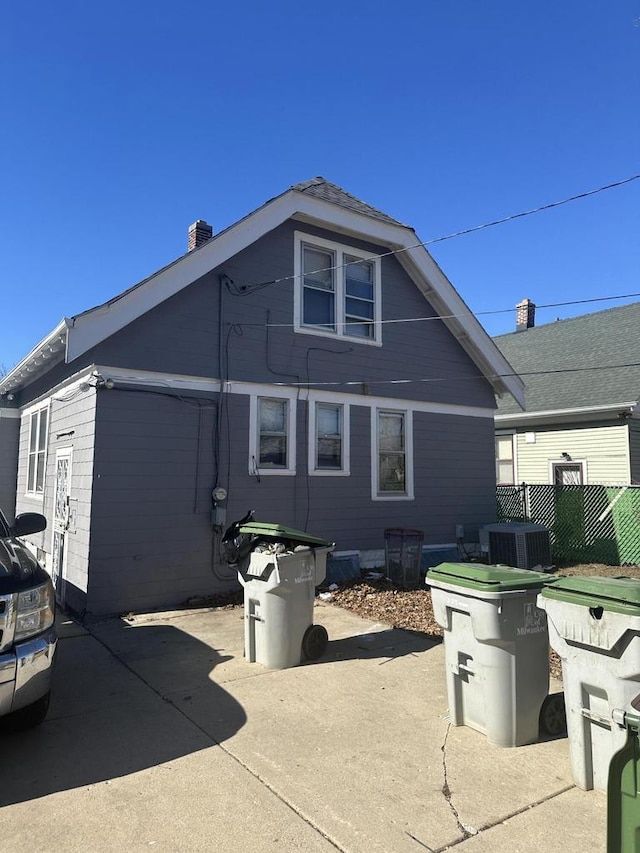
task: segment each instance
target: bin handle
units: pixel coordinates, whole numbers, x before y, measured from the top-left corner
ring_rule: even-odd
[[[459,662],[458,664],[452,664],[451,667],[452,672],[456,675],[466,674],[471,675],[476,675],[475,671],[472,666],[465,664]]]
[[[586,708],[581,708],[580,712],[582,716],[592,721],[602,725],[610,729],[612,728],[611,719],[604,716],[596,713]]]

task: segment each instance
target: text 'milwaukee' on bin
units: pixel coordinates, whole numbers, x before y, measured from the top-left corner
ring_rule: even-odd
[[[328,634],[323,626],[313,624],[313,611],[316,587],[325,579],[327,555],[334,547],[333,543],[282,525],[248,521],[237,526],[236,539],[239,543],[238,578],[244,589],[245,656],[249,662],[256,662],[273,669],[282,669],[299,665],[303,659],[316,660],[325,653],[328,643]]]
[[[549,628],[550,643],[561,659],[566,703],[570,758],[574,781],[581,789],[606,791],[609,767],[613,754],[625,745],[627,731],[612,720],[614,710],[629,711],[638,691],[640,676],[640,580],[628,578],[582,577],[561,577],[544,589],[538,599],[538,605],[546,611]]]
[[[444,563],[427,571],[426,583],[430,586],[435,618],[444,631],[447,688],[450,722],[456,726],[465,725],[485,734],[492,745],[503,747],[517,747],[534,742],[539,738],[540,724],[551,734],[560,734],[564,728],[562,694],[549,695],[548,633],[546,615],[536,604],[537,595],[548,578],[546,574],[516,568],[465,563]]]

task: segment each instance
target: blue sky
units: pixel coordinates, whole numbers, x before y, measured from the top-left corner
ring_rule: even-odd
[[[4,5],[0,30],[0,274],[4,309],[0,364],[9,369],[64,317],[74,315],[114,295],[185,252],[187,226],[198,217],[209,220],[217,232],[294,183],[321,175],[415,228],[424,241],[548,203],[640,173],[640,0],[543,0],[531,5],[505,0],[328,0],[318,5],[290,1],[181,4],[172,0],[111,0],[101,5],[78,0],[36,0],[24,5],[14,1]],[[640,180],[584,200],[436,245],[430,251],[473,311],[510,309],[525,296],[543,304],[640,292]],[[538,324],[619,304],[609,302],[538,310]],[[513,330],[514,313],[479,316],[490,335]]]

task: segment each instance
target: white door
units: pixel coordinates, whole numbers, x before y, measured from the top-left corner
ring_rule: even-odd
[[[67,541],[70,516],[70,488],[71,478],[72,448],[58,449],[56,453],[54,511],[52,549],[52,576],[58,599],[64,605],[64,580],[66,576]]]

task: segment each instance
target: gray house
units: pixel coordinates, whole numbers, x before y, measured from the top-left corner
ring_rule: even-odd
[[[493,460],[495,393],[522,401],[523,385],[420,242],[413,230],[321,178],[296,185],[216,235],[200,220],[190,229],[188,254],[104,304],[62,322],[0,381],[0,493],[7,512],[42,511],[50,521],[47,530],[30,542],[53,575],[62,601],[76,613],[92,615],[168,606],[227,587],[236,580],[221,558],[220,540],[225,524],[254,508],[258,520],[281,522],[336,541],[336,551],[360,551],[364,564],[379,561],[386,527],[420,528],[428,545],[451,544],[460,524],[471,539],[479,525],[495,519],[495,478]]]
[[[538,326],[535,325],[535,305],[526,299],[518,307],[517,331],[493,339],[504,355],[526,382],[526,405],[524,411],[506,397],[500,400],[496,417],[497,481],[502,485],[525,482],[532,484],[639,484],[640,478],[640,302]]]

